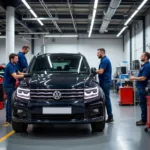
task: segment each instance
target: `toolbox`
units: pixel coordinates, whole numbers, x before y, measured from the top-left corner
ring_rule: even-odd
[[[134,105],[134,92],[133,87],[120,87],[119,90],[120,101],[119,102],[120,105]]]
[[[145,97],[147,98],[147,121],[146,126],[148,127],[145,128],[145,132],[149,132],[148,131],[150,128],[150,96]]]

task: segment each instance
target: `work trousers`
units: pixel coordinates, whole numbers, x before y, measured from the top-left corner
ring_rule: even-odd
[[[12,95],[15,90],[15,88],[4,88],[4,93],[5,91],[7,99],[6,110],[6,121],[11,122],[12,120],[12,115],[11,102]]]
[[[111,84],[108,82],[109,83],[105,82],[100,82],[100,86],[102,89],[105,95],[105,102],[108,116],[108,118],[113,118],[112,109],[112,107],[110,97],[110,90]]]
[[[147,93],[146,94],[145,88],[137,88],[137,93],[139,98],[139,102],[141,110],[141,120],[145,122],[147,121],[147,101],[146,97]]]

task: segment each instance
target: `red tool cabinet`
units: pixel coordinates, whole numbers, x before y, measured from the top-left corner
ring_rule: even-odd
[[[120,99],[119,104],[122,105],[133,105],[134,103],[134,92],[133,87],[120,87],[119,90]]]
[[[145,97],[147,98],[147,123],[146,124],[147,128],[145,128],[145,132],[148,132],[148,129],[150,129],[150,96]]]

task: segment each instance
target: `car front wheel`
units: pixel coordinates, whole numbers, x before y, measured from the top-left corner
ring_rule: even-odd
[[[28,125],[28,124],[23,123],[19,123],[12,121],[12,126],[14,131],[18,133],[21,133],[26,132]]]
[[[106,116],[105,111],[105,101],[103,98],[103,114],[102,115],[104,116],[104,120],[100,122],[95,122],[91,123],[91,127],[93,132],[103,132],[103,131],[105,127],[105,120]]]
[[[105,127],[105,120],[101,122],[96,122],[91,124],[92,130],[94,132],[103,132],[103,131]]]

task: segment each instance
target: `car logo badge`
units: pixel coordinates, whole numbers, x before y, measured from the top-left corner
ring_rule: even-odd
[[[61,92],[60,91],[56,91],[53,93],[53,97],[55,100],[59,100],[61,97]]]

